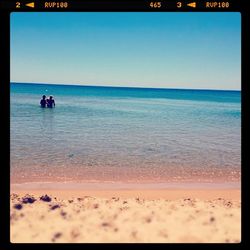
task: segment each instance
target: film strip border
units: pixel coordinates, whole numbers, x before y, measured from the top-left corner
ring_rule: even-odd
[[[94,11],[98,10],[103,11],[166,11],[231,11],[240,11],[240,7],[239,3],[233,0],[217,1],[209,1],[201,0],[203,1],[185,0],[186,1],[178,0],[152,1],[135,1],[131,2],[125,1],[79,1],[74,0],[72,1],[68,0],[56,1],[38,1],[21,0],[17,1],[1,1],[0,7],[3,9],[7,9],[11,11]]]

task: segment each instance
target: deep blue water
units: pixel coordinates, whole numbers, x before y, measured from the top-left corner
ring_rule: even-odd
[[[63,181],[70,181],[76,179],[80,181],[104,180],[117,181],[135,181],[152,180],[156,182],[181,181],[189,181],[193,180],[210,182],[219,179],[226,181],[239,181],[241,160],[241,91],[235,91],[160,89],[78,86],[43,84],[29,84],[11,83],[11,174],[13,182],[50,180]],[[38,107],[42,94],[54,96],[57,106],[53,109],[43,109]]]

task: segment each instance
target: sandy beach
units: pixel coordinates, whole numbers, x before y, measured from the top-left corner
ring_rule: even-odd
[[[183,190],[171,189],[149,190],[47,190],[16,190],[11,190],[10,204],[11,212],[10,216],[11,230],[10,238],[12,243],[28,242],[41,243],[39,242],[54,243],[120,243],[191,243],[239,243],[241,239],[241,195],[239,189],[216,190],[196,189]]]

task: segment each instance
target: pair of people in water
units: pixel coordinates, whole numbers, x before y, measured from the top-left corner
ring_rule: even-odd
[[[55,107],[55,99],[54,101],[53,96],[50,96],[50,97],[46,99],[46,97],[47,96],[43,95],[41,100],[40,103],[41,107],[44,108],[46,107],[51,108]]]

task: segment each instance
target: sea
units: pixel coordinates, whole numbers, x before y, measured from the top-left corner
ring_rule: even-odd
[[[86,183],[151,183],[155,184],[184,183],[239,185],[241,178],[241,91],[174,89],[88,86],[48,84],[11,83],[10,88],[10,165],[11,183]],[[40,108],[40,101],[43,95],[49,96],[53,95],[56,104],[55,108]]]

